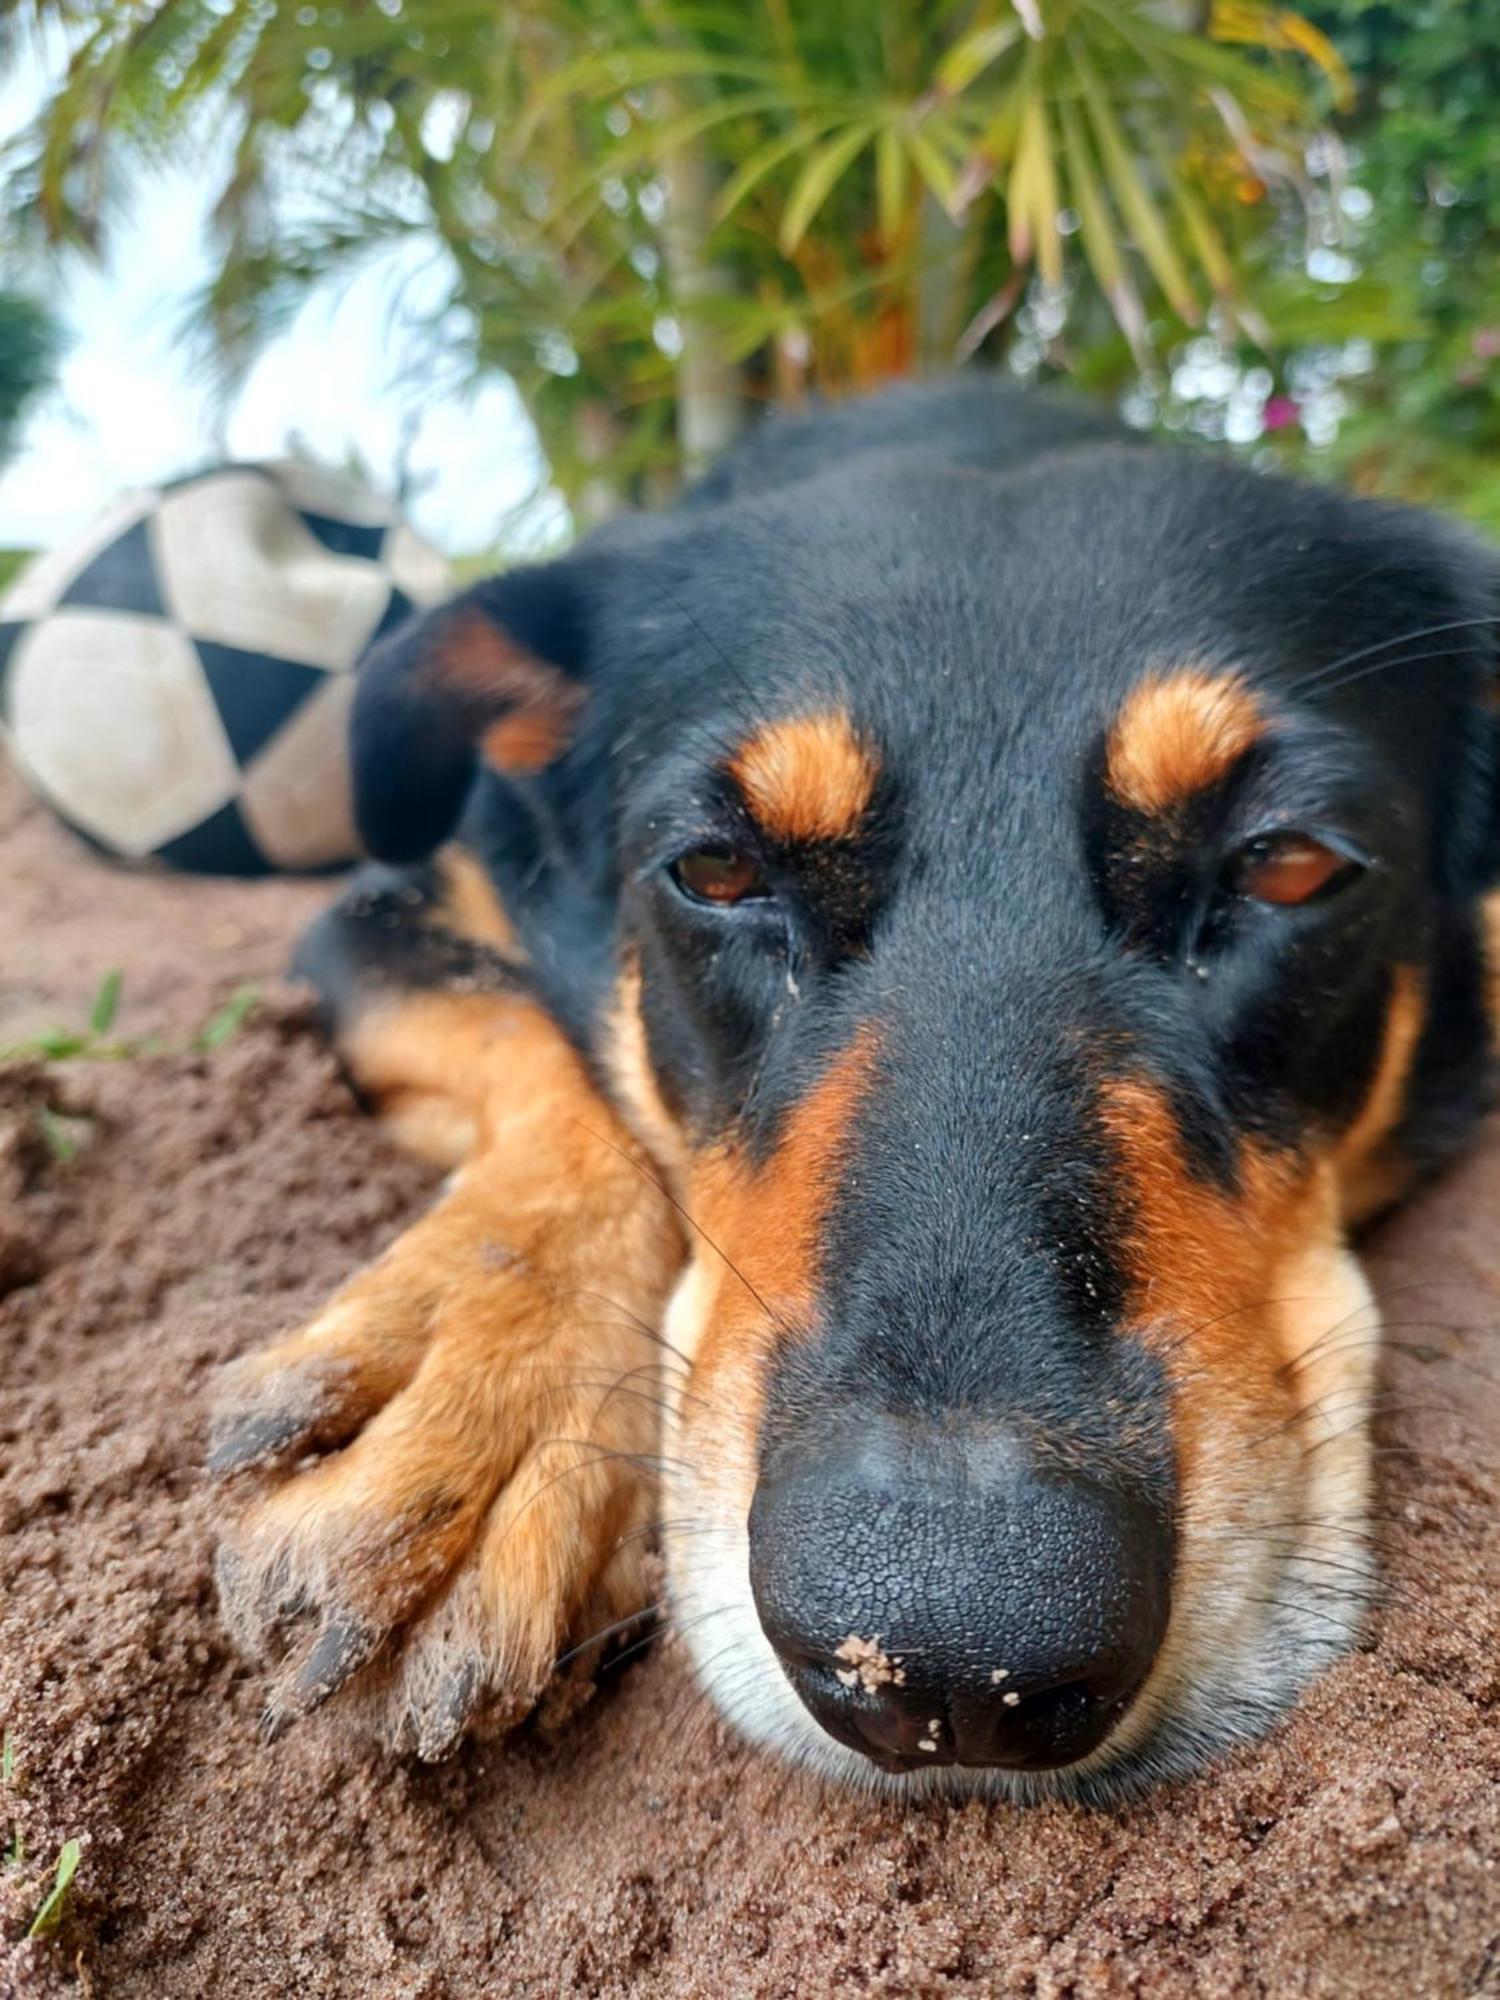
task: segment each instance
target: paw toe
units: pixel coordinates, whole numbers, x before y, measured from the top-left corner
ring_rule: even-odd
[[[249,1469],[269,1468],[299,1451],[338,1440],[358,1418],[355,1411],[345,1411],[348,1384],[341,1379],[341,1372],[326,1363],[267,1371],[259,1358],[230,1364],[223,1372],[210,1427],[206,1468],[212,1476],[225,1476]]]
[[[484,1664],[476,1652],[449,1665],[427,1690],[409,1697],[408,1720],[415,1753],[420,1762],[434,1763],[446,1760],[456,1751],[476,1710],[485,1682]]]
[[[321,1628],[289,1686],[289,1699],[300,1713],[310,1713],[340,1690],[379,1650],[385,1635],[378,1626],[350,1612],[334,1610],[326,1614]]]
[[[206,1468],[210,1475],[220,1476],[272,1463],[286,1452],[307,1429],[306,1417],[285,1411],[260,1411],[247,1414],[232,1412],[216,1419],[211,1429]]]

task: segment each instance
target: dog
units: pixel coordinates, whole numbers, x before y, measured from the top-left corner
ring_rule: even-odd
[[[1493,1040],[1484,897],[1500,872],[1496,569],[1487,553],[1427,515],[1252,471],[1206,449],[1141,443],[1092,410],[964,376],[771,420],[669,513],[611,522],[560,559],[498,575],[383,641],[362,670],[351,733],[358,819],[374,858],[299,948],[355,1085],[397,1139],[455,1171],[434,1208],[300,1331],[233,1366],[210,1441],[212,1470],[259,1477],[221,1552],[222,1604],[243,1645],[280,1658],[267,1718],[278,1729],[346,1687],[397,1747],[443,1757],[475,1719],[524,1716],[565,1644],[633,1627],[659,1539],[677,1627],[714,1702],[748,1736],[833,1779],[887,1789],[1113,1801],[1260,1733],[1358,1636],[1373,1594],[1370,1417],[1379,1321],[1350,1236],[1453,1154],[1484,1108]]]

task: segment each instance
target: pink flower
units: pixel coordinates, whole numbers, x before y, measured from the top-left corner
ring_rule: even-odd
[[[1264,431],[1273,432],[1292,427],[1300,421],[1300,406],[1294,398],[1286,395],[1273,395],[1267,399],[1262,412],[1262,423]]]

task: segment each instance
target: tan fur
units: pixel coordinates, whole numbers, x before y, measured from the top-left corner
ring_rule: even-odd
[[[508,959],[518,961],[524,959],[511,922],[488,874],[474,855],[453,843],[440,850],[435,861],[441,887],[440,897],[431,914],[430,922],[489,946]]]
[[[533,1013],[529,1005],[492,994],[446,994],[430,1005],[423,996],[404,996],[366,1010],[345,1030],[342,1051],[391,1142],[435,1165],[452,1169],[469,1157],[480,1139],[479,1094],[470,1081],[510,1032]],[[431,928],[444,930],[489,947],[512,965],[522,966],[526,959],[509,918],[485,870],[471,853],[452,843],[434,857],[440,892],[422,919]]]
[[[1414,966],[1399,966],[1394,973],[1381,1052],[1372,1083],[1360,1113],[1335,1150],[1334,1161],[1339,1180],[1341,1209],[1345,1224],[1353,1226],[1377,1214],[1397,1200],[1410,1185],[1411,1170],[1388,1143],[1404,1112],[1413,1063],[1426,1021],[1426,1007],[1420,972]]]
[[[1486,897],[1481,905],[1481,933],[1485,966],[1484,997],[1485,1010],[1490,1026],[1492,1043],[1500,1044],[1500,891]]]
[[[753,1482],[754,1453],[770,1359],[779,1340],[798,1337],[815,1302],[822,1235],[850,1128],[869,1083],[875,1052],[874,1036],[866,1030],[838,1057],[792,1113],[770,1157],[759,1165],[734,1146],[718,1149],[694,1163],[687,1206],[696,1228],[689,1275],[676,1296],[667,1329],[675,1350],[693,1361],[691,1404],[679,1410],[697,1458],[737,1471],[736,1505],[748,1508]]]
[[[1124,703],[1109,733],[1105,780],[1117,801],[1150,816],[1168,813],[1223,777],[1260,736],[1264,724],[1254,698],[1237,675],[1201,669],[1187,669],[1153,676],[1136,687]]]
[[[1185,1346],[1200,1381],[1212,1369],[1239,1401],[1263,1395],[1262,1369],[1276,1370],[1288,1357],[1279,1350],[1260,1348],[1264,1327],[1252,1303],[1267,1298],[1279,1267],[1302,1253],[1306,1241],[1336,1235],[1338,1223],[1330,1167],[1247,1140],[1240,1149],[1238,1191],[1229,1194],[1192,1174],[1183,1159],[1177,1124],[1163,1092],[1144,1080],[1125,1078],[1106,1082],[1100,1093],[1101,1118],[1120,1164],[1122,1185],[1134,1213],[1128,1228],[1128,1262],[1137,1290],[1130,1316],[1154,1339],[1161,1329],[1177,1353]]]
[[[521,709],[490,726],[481,737],[480,749],[484,760],[501,773],[516,776],[533,775],[542,770],[560,754],[569,740],[572,718],[565,708],[542,705]]]
[[[1234,1194],[1206,1185],[1187,1170],[1170,1107],[1157,1087],[1137,1079],[1113,1080],[1101,1091],[1101,1111],[1134,1213],[1128,1237],[1135,1289],[1126,1318],[1132,1333],[1160,1356],[1174,1387],[1173,1429],[1179,1488],[1179,1544],[1170,1627],[1143,1695],[1099,1758],[1115,1756],[1145,1735],[1156,1717],[1205,1684],[1265,1621],[1264,1592],[1300,1590],[1311,1602],[1314,1639],[1331,1637],[1317,1627],[1320,1579],[1339,1575],[1351,1594],[1341,1618],[1357,1613],[1371,1475],[1367,1424],[1379,1323],[1367,1286],[1345,1245],[1336,1154],[1307,1158],[1245,1142]],[[1267,1659],[1259,1679],[1274,1698],[1280,1662]]]
[[[746,742],[729,767],[752,815],[775,838],[789,840],[839,840],[854,835],[867,809],[880,771],[872,752],[858,737],[848,716],[836,711],[771,723]]]
[[[542,1684],[562,1637],[586,1600],[616,1616],[641,1604],[640,1532],[652,1514],[661,1353],[654,1331],[683,1250],[673,1213],[632,1138],[603,1103],[569,1044],[534,1004],[506,996],[445,994],[409,998],[361,1021],[345,1053],[366,1090],[446,1102],[474,1128],[474,1153],[438,1204],[301,1331],[235,1368],[217,1430],[225,1438],[248,1417],[292,1419],[291,1450],[342,1443],[334,1454],[279,1479],[238,1525],[224,1567],[227,1612],[251,1642],[273,1624],[287,1593],[401,1648],[389,1673],[387,1731],[435,1753],[451,1736],[444,1690],[471,1668],[488,1694],[524,1708]],[[275,1701],[286,1712],[322,1697],[288,1677]]]
[[[664,1099],[652,1065],[642,1008],[642,981],[638,957],[629,956],[617,982],[615,1002],[605,1038],[611,1081],[616,1096],[638,1138],[644,1143],[654,1160],[681,1186],[689,1159],[688,1140]]]
[[[479,611],[460,611],[447,617],[432,643],[420,670],[428,681],[471,702],[478,711],[495,710],[498,719],[483,739],[485,755],[501,769],[523,775],[537,770],[557,755],[571,737],[584,701],[582,690],[558,669],[519,646]]]

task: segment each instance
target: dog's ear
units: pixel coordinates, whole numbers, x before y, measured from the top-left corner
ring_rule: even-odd
[[[1438,810],[1438,855],[1443,888],[1459,901],[1467,901],[1500,887],[1500,554],[1468,544],[1454,627],[1446,636],[1463,673],[1462,739],[1447,773],[1442,774]]]
[[[570,558],[513,571],[481,583],[445,605],[409,620],[373,648],[360,669],[351,725],[355,813],[368,852],[389,863],[411,862],[428,854],[454,831],[467,799],[480,753],[493,768],[519,776],[534,774],[560,755],[572,738],[584,706],[587,646],[582,564]]]
[[[1427,826],[1426,848],[1433,885],[1444,897],[1465,904],[1500,884],[1500,556],[1470,531],[1428,510],[1383,500],[1332,499],[1341,523],[1325,565],[1330,578],[1350,570],[1350,582],[1334,582],[1321,606],[1336,621],[1323,627],[1332,658],[1301,686],[1346,714],[1423,793]]]

